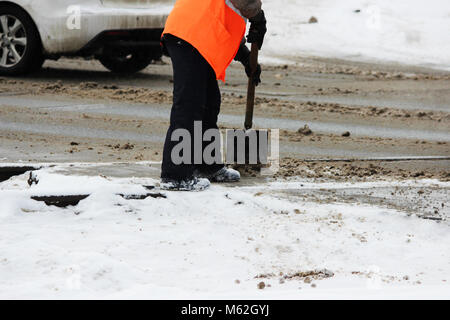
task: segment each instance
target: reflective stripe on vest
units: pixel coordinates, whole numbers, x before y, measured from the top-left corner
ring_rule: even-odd
[[[224,81],[227,68],[235,57],[245,33],[246,27],[246,20],[234,6],[227,0],[178,0],[175,5],[167,20],[163,34],[171,34],[180,38],[189,43],[198,50],[215,71],[217,79]]]

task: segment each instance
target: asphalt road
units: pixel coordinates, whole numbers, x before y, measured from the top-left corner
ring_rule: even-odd
[[[254,124],[260,128],[275,128],[281,130],[280,152],[282,157],[291,157],[299,159],[434,156],[450,156],[450,74],[439,71],[403,66],[362,64],[331,60],[305,59],[300,66],[263,66],[263,83],[257,90],[257,99]],[[111,74],[95,61],[61,59],[57,62],[47,62],[43,70],[33,75],[17,78],[0,79],[0,161],[68,162],[72,161],[99,162],[148,160],[159,162],[170,109],[172,82],[170,61],[149,66],[144,72],[130,76],[120,76]],[[234,63],[229,70],[227,83],[221,84],[223,102],[220,125],[225,128],[241,128],[243,124],[246,86],[246,77],[240,65]],[[311,136],[296,132],[306,124],[312,131]],[[445,167],[449,163],[441,162],[434,164],[428,162],[427,166]],[[342,137],[343,132],[351,133],[349,137]]]

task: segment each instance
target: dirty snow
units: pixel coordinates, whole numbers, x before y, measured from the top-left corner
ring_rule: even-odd
[[[450,2],[446,0],[431,0],[427,1],[413,0],[348,0],[344,1],[326,0],[263,0],[268,22],[268,32],[262,53],[263,61],[278,63],[300,61],[302,56],[315,56],[331,58],[340,58],[361,61],[378,61],[417,65],[441,69],[450,70]],[[314,15],[319,23],[309,24],[309,19]]]
[[[319,202],[301,198],[279,196],[281,190],[299,190],[303,187],[314,188],[372,188],[374,183],[316,183],[309,181],[277,181],[234,188],[218,185],[204,193],[167,193],[167,199],[126,200],[115,194],[142,194],[148,192],[141,185],[156,184],[156,180],[149,178],[110,178],[98,176],[67,175],[57,168],[47,168],[36,173],[40,183],[29,188],[26,174],[12,178],[0,184],[0,298],[170,298],[175,299],[220,298],[255,299],[264,298],[287,299],[339,298],[450,298],[450,233],[448,221],[440,222],[425,220],[401,211],[360,203]],[[30,195],[54,195],[93,193],[75,207],[60,209],[30,199]],[[450,184],[427,179],[426,181],[382,182],[386,185],[437,186],[448,188]],[[305,281],[305,277],[295,277],[296,272],[318,272]],[[263,280],[267,287],[260,291],[257,286]]]

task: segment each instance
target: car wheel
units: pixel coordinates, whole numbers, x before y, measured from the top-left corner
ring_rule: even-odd
[[[144,69],[151,63],[154,58],[152,55],[146,52],[141,53],[134,53],[118,55],[103,55],[98,58],[102,65],[111,71],[115,73],[131,74],[136,73]]]
[[[39,35],[34,23],[27,13],[20,9],[15,7],[4,6],[0,6],[0,75],[17,75],[27,73],[39,69],[42,65],[44,61],[41,43]]]

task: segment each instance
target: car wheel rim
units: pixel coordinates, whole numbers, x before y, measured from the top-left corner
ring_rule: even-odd
[[[0,15],[0,67],[10,68],[18,64],[22,59],[25,54],[27,46],[27,38],[25,29],[21,21],[15,17],[10,15]]]

